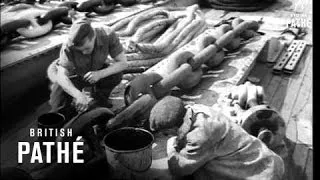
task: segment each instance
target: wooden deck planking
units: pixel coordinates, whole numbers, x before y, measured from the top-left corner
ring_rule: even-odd
[[[305,59],[308,56],[306,55],[310,52],[305,52],[304,56],[299,63],[298,67],[295,69],[294,73],[290,75],[282,73],[283,74],[277,75],[272,75],[272,79],[276,78],[274,77],[278,77],[277,79],[281,78],[281,81],[272,97],[270,97],[270,102],[273,106],[275,108],[280,111],[281,110],[285,100],[285,98],[288,92],[292,90],[292,88],[289,83],[290,82],[297,76],[295,75],[302,73],[304,67]],[[288,98],[294,98],[297,96],[291,96],[293,97],[288,96]],[[271,66],[270,71],[272,74],[272,68]],[[271,85],[266,85],[269,86]]]
[[[296,121],[297,123],[298,138],[297,141],[306,144],[312,145],[312,98],[311,94],[312,86],[312,80],[310,75],[312,70],[312,60],[309,65],[306,68],[305,66],[306,70],[305,74],[303,74],[303,78],[300,86],[301,86],[299,93],[297,95],[297,99],[292,109],[290,116],[289,115],[290,120]]]
[[[302,124],[298,124],[298,122],[291,120],[288,124],[288,130],[287,135],[289,132],[291,139],[291,143],[295,144],[295,148],[291,150],[293,154],[290,154],[290,158],[285,160],[287,164],[286,168],[288,171],[286,174],[288,180],[309,179],[313,176],[309,174],[313,170],[311,165],[312,163],[310,159],[312,159],[312,149],[306,144],[306,140],[299,141],[299,138],[307,138],[307,133],[311,133],[312,129],[307,132],[300,130],[303,128]],[[268,98],[267,101],[270,101],[270,105],[276,109],[281,110],[281,105],[278,103],[283,101],[284,96],[290,89],[287,84],[289,80],[289,77],[283,75],[282,79],[278,85],[278,88],[268,88],[275,90],[273,98]],[[300,114],[303,112],[307,115],[312,111],[312,108],[306,107]],[[270,75],[264,76],[263,80],[267,79],[271,80],[274,75],[269,71]],[[252,74],[259,72],[263,67],[255,66],[258,67],[254,69]],[[300,102],[300,98],[302,101],[302,95],[299,95],[296,102]],[[298,95],[291,97],[287,97],[286,100],[290,99],[294,99]],[[313,104],[309,98],[309,100],[304,96],[308,102],[308,104]],[[269,81],[262,81],[262,86],[267,87],[263,85]],[[276,83],[269,82],[269,86]],[[310,117],[305,119],[313,121]],[[312,88],[305,86],[304,89]],[[309,72],[307,67],[305,71]],[[292,103],[291,106],[295,106]],[[311,67],[311,64],[308,66]],[[288,107],[291,108],[295,107]]]
[[[271,106],[279,111],[287,123],[287,130],[286,135],[292,145],[289,149],[289,157],[285,160],[287,173],[286,174],[286,179],[288,180],[313,179],[312,174],[313,170],[312,163],[313,154],[312,145],[312,73],[312,49],[307,51],[306,51],[297,68],[292,75],[284,75],[286,74],[276,75],[272,74],[272,67],[267,67],[267,64],[263,63],[258,63],[251,73],[250,76],[261,78],[260,84],[266,89],[267,96],[267,100]]]
[[[288,82],[288,78],[284,76],[283,76],[279,84],[278,84],[273,96],[271,97],[270,98],[270,103],[274,109],[280,111],[282,106],[284,102],[284,98],[286,95],[288,90],[287,88]]]
[[[306,70],[304,74],[303,73],[303,78],[301,84],[300,92],[297,97],[297,103],[294,108],[291,115],[292,116],[298,115],[296,111],[300,109],[304,111],[305,109],[305,105],[309,103],[312,98],[311,96],[312,88],[312,69],[313,65],[312,56],[307,58],[311,61],[306,66],[305,68]]]
[[[278,111],[280,109],[278,105],[276,105],[273,101],[274,97],[282,97],[285,92],[282,87],[283,79],[284,76],[282,74],[280,75],[276,75],[272,73],[274,64],[270,64],[264,61],[262,62],[257,64],[255,69],[252,72],[250,76],[255,76],[260,77],[260,83],[259,83],[263,88],[264,86],[265,94],[265,101]],[[264,57],[260,57],[262,58],[263,61]],[[276,101],[279,102],[281,101]]]
[[[291,75],[289,80],[288,83],[288,90],[286,95],[285,100],[281,109],[280,112],[285,120],[289,121],[288,120],[290,116],[294,103],[296,103],[297,95],[300,92],[301,84],[303,80],[303,74],[305,74],[307,70],[307,68],[303,68],[301,72],[296,72]],[[312,60],[312,58],[308,57],[305,61],[301,61],[298,66],[299,66],[300,69],[303,66],[308,66],[309,62],[310,64]]]
[[[300,107],[304,107],[300,114],[301,115],[303,113],[309,121],[312,121],[311,113],[312,109],[312,99],[308,98],[312,95],[312,80],[311,82],[312,74],[312,61],[312,51],[308,51],[305,59],[301,61],[297,70],[294,74],[290,75],[276,75],[272,74],[272,67],[267,67],[266,63],[258,62],[250,75],[261,79],[259,84],[266,88],[267,96],[267,101],[269,101],[270,105],[281,112],[285,112],[288,114],[282,113],[282,115],[286,115],[285,119],[288,123],[291,112]],[[291,124],[287,131],[294,131],[292,134],[293,138],[295,135],[295,128],[298,124],[292,123]],[[302,104],[301,101],[308,101]],[[301,92],[306,91],[303,93]]]
[[[293,125],[296,123],[289,123],[292,119],[294,111],[299,111],[296,106],[300,106],[301,103],[306,103],[304,102],[300,102],[301,100],[305,100],[305,98],[299,99],[298,98],[301,91],[303,82],[306,80],[305,77],[308,70],[308,66],[310,69],[312,66],[312,57],[309,53],[307,59],[305,56],[304,61],[300,62],[298,66],[302,69],[301,70],[300,72],[296,72],[292,74],[289,80],[287,89],[288,89],[283,105],[280,111],[280,112],[284,119],[287,123],[288,126],[287,131],[287,135],[288,139],[293,138],[292,140],[296,140],[292,134],[296,134],[295,133],[291,131],[295,131],[295,128],[291,128],[291,125]],[[313,119],[309,119],[310,122]],[[312,80],[311,82],[308,83],[312,83]]]
[[[265,91],[265,93],[269,100],[269,102],[272,106],[272,100],[274,97],[282,80],[282,77],[280,76],[272,75],[272,77],[269,82],[265,87],[264,85],[265,89],[264,87]]]

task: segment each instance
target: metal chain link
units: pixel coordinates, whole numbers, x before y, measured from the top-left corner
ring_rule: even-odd
[[[202,64],[206,62],[209,58],[214,56],[221,48],[230,43],[236,35],[235,34],[246,30],[251,25],[245,22],[246,26],[240,23],[239,25],[242,29],[235,27],[234,30],[230,30],[221,36],[217,41],[210,43],[203,49],[198,53],[194,55],[188,51],[183,51],[179,54],[174,54],[168,57],[174,58],[167,62],[172,63],[170,69],[168,66],[167,76],[163,77],[159,73],[155,72],[142,74],[131,81],[129,85],[126,88],[124,94],[124,99],[127,107],[123,111],[116,115],[113,119],[109,120],[107,126],[110,127],[115,127],[118,125],[131,121],[132,118],[137,118],[136,115],[142,115],[145,111],[152,108],[158,100],[163,98],[165,96],[170,92],[172,88],[188,80],[188,76],[193,75],[200,68]]]
[[[217,52],[230,43],[234,38],[247,29],[251,27],[251,23],[257,23],[252,21],[244,21],[232,30],[228,31],[219,38],[212,44],[210,44],[198,53],[191,58],[182,60],[180,65],[169,74],[161,80],[150,85],[153,95],[158,99],[160,99],[170,92],[171,89],[186,80],[186,77],[192,73],[199,68],[201,68],[201,65],[205,63],[210,57],[214,57]]]

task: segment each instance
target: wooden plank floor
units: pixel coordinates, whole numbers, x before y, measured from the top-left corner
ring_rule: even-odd
[[[249,76],[260,78],[260,82],[259,84],[265,88],[266,97],[271,107],[272,107],[279,111],[287,124],[287,129],[286,133],[287,139],[286,141],[289,148],[289,155],[286,161],[288,179],[312,179],[312,160],[313,156],[312,139],[312,64],[312,48],[308,47],[295,72],[291,75],[276,75],[272,74],[272,66],[268,67],[267,63],[258,62]]]
[[[312,179],[313,168],[312,127],[313,118],[312,113],[313,104],[312,99],[312,78],[313,56],[312,38],[313,36],[311,28],[307,28],[307,35],[303,38],[311,45],[306,50],[297,68],[292,75],[276,75],[272,74],[272,68],[269,64],[258,61],[249,75],[260,79],[260,83],[265,89],[267,100],[270,104],[273,107],[279,111],[287,123],[286,140],[289,150],[288,158],[285,159],[287,172],[286,173],[286,179],[300,179]],[[281,1],[267,9],[257,12],[251,13],[231,12],[224,14],[224,11],[207,10],[205,14],[210,19],[215,20],[221,17],[227,18],[235,16],[256,16],[276,18],[290,18],[297,14],[305,17],[311,18],[312,14],[312,2],[309,0],[302,2],[298,0],[284,0],[286,1]]]

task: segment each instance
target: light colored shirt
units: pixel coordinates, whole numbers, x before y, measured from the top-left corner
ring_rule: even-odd
[[[230,179],[261,180],[276,180],[281,179],[284,173],[284,164],[283,159],[269,149],[264,143],[255,137],[250,135],[238,125],[231,121],[224,115],[206,106],[196,104],[189,107],[187,111],[190,115],[191,108],[196,116],[190,131],[186,135],[186,144],[178,153],[174,147],[176,136],[168,140],[167,149],[169,168],[172,174],[180,176],[193,174],[196,179],[217,179],[221,180]]]

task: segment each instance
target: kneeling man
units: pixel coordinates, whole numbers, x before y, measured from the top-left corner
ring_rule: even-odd
[[[221,180],[228,179],[265,180],[281,180],[284,173],[284,163],[282,158],[269,149],[264,143],[255,137],[249,134],[239,126],[217,111],[203,105],[197,105],[187,106],[187,110],[184,116],[184,121],[178,131],[178,136],[173,137],[168,140],[167,145],[168,163],[170,171],[174,176],[182,177],[187,176],[196,179],[217,179]]]

